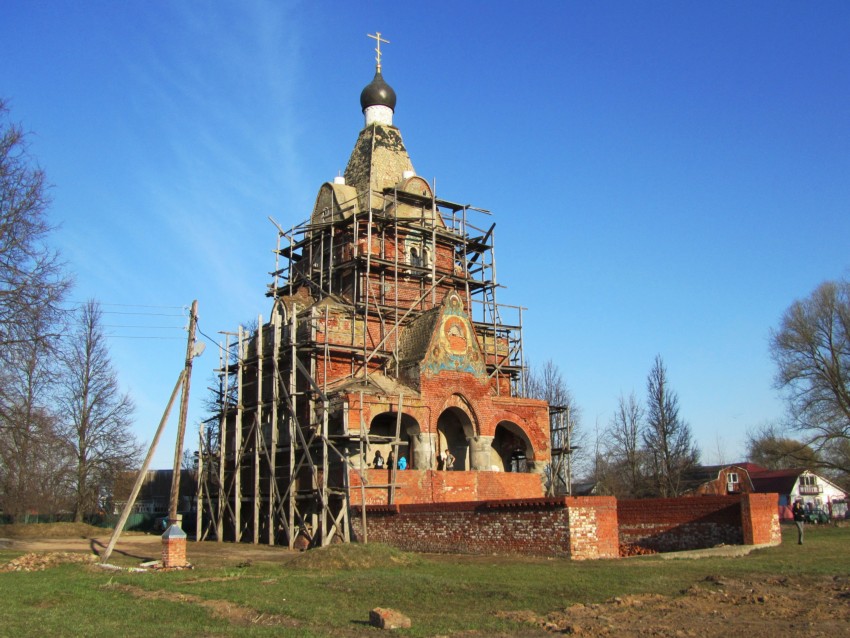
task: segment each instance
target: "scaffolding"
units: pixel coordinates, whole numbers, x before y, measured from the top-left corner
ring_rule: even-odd
[[[572,496],[573,491],[572,478],[572,453],[579,448],[573,445],[572,437],[574,425],[572,418],[570,406],[553,406],[549,405],[552,461],[549,468],[550,475],[547,492],[547,496]]]
[[[494,395],[525,396],[522,341],[522,307],[497,304],[494,224],[485,225],[490,211],[438,199],[428,184],[417,192],[395,188],[377,192],[330,191],[327,207],[317,207],[310,219],[288,230],[277,227],[274,271],[267,293],[273,302],[269,321],[258,316],[256,327],[223,334],[218,370],[217,415],[200,426],[198,538],[286,545],[291,548],[304,548],[351,540],[349,473],[361,473],[374,444],[390,445],[398,459],[404,390],[394,396],[397,419],[394,437],[371,434],[363,416],[363,392],[373,389],[375,372],[397,381],[401,375],[400,339],[405,327],[439,305],[451,290],[461,295],[476,334]],[[366,503],[365,489],[387,489],[392,504],[395,492],[395,473],[391,470],[389,484],[371,486],[360,474],[360,503]],[[359,395],[359,423],[349,423],[350,404],[343,398]],[[364,506],[361,530],[366,534]],[[340,201],[339,192],[350,195]]]

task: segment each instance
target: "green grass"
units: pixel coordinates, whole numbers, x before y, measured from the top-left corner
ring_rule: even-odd
[[[600,602],[615,596],[642,593],[676,594],[708,576],[758,578],[768,575],[834,575],[850,573],[850,528],[809,528],[805,546],[797,546],[794,529],[784,529],[782,546],[758,550],[745,557],[690,560],[663,560],[656,555],[620,560],[576,562],[530,558],[434,556],[407,554],[381,545],[333,547],[237,567],[227,561],[186,571],[165,573],[106,572],[83,565],[65,565],[34,573],[0,573],[0,635],[16,636],[248,636],[333,636],[380,635],[365,624],[372,607],[392,607],[411,617],[413,628],[393,633],[403,636],[432,636],[476,629],[481,635],[504,634],[521,635],[529,629],[497,617],[495,611],[528,610],[542,614],[578,603]],[[269,626],[221,616],[215,611],[226,607],[220,601],[240,606],[250,615],[277,623]],[[0,550],[0,564],[19,554]],[[163,600],[163,593],[182,595],[183,599]]]

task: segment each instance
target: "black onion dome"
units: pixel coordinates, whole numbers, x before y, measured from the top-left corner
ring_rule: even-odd
[[[380,71],[377,71],[371,83],[366,86],[361,93],[360,99],[361,107],[364,112],[367,107],[380,105],[388,107],[394,111],[396,104],[396,96],[395,92],[384,80]]]

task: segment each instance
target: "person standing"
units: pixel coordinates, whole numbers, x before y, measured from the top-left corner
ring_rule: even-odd
[[[445,454],[444,467],[446,471],[452,470],[455,462],[455,457],[451,453],[449,449],[445,449]]]
[[[382,455],[380,450],[376,450],[373,460],[373,467],[376,469],[384,469],[384,459]]]
[[[798,544],[803,545],[804,530],[805,512],[801,501],[797,500],[792,507],[792,513],[798,532]]]

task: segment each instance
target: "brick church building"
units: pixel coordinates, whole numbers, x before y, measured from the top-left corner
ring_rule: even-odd
[[[288,230],[278,229],[277,261],[268,294],[273,300],[271,316],[252,331],[240,329],[222,346],[220,412],[202,438],[199,526],[204,537],[313,547],[350,538],[349,512],[357,506],[542,498],[551,451],[548,403],[523,396],[522,309],[497,304],[493,223],[487,211],[438,198],[428,181],[417,175],[398,128],[392,124],[397,96],[382,75],[379,33],[375,76],[360,94],[360,105],[365,119],[343,176],[321,185],[310,218]]]

